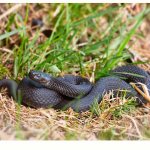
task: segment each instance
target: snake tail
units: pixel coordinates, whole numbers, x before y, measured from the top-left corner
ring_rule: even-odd
[[[13,97],[13,99],[17,101],[17,91],[16,93],[18,86],[17,82],[13,81],[15,80],[7,79],[3,79],[1,80],[0,81],[0,88],[2,88],[3,87],[8,89],[8,91],[9,97]]]

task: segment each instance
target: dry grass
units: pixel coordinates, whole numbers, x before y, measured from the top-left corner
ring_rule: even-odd
[[[45,140],[76,140],[74,139],[82,140],[80,139],[89,140],[96,140],[100,139],[109,140],[113,139],[117,140],[126,139],[131,140],[135,140],[139,139],[142,140],[146,139],[150,139],[150,108],[146,107],[139,108],[133,107],[128,107],[131,109],[126,111],[122,109],[124,105],[119,98],[113,99],[110,98],[109,95],[104,96],[103,102],[101,103],[99,107],[102,111],[97,115],[93,114],[88,111],[80,114],[75,112],[71,109],[64,111],[56,110],[52,109],[36,109],[28,108],[24,106],[18,106],[18,104],[11,99],[5,96],[6,92],[4,91],[0,96],[1,100],[0,101],[0,129],[1,127],[0,135],[0,139],[6,140],[27,139],[34,140],[32,139]],[[118,117],[118,110],[121,113]],[[124,103],[128,103],[125,100]]]
[[[120,98],[112,99],[107,94],[104,98],[102,103],[98,107],[98,113],[94,114],[89,111],[82,113],[77,113],[70,109],[66,111],[54,110],[53,108],[49,109],[34,109],[24,106],[20,106],[15,102],[11,99],[7,97],[6,91],[3,89],[0,95],[0,139],[3,140],[30,139],[43,140],[72,140],[77,139],[79,140],[84,139],[84,140],[115,139],[124,140],[122,139],[135,140],[141,140],[150,139],[150,109],[148,105],[143,107],[129,107],[125,105],[126,101],[125,100],[123,105]],[[133,37],[128,46],[130,47],[129,50],[133,55],[132,60],[134,62],[138,60],[141,61],[149,60],[150,58],[149,52],[150,42],[149,40],[150,36],[150,27],[149,29],[150,20],[145,20],[140,27],[139,31],[144,33],[144,38],[136,36]],[[3,60],[2,61],[8,68],[8,69],[12,70],[13,58],[9,57],[9,63],[7,62],[8,56],[12,55],[12,51],[8,48],[4,46],[5,47],[0,48],[0,51],[4,52],[2,55]],[[4,20],[0,25],[1,28],[0,33],[3,33],[3,27],[7,21],[7,16],[11,12],[5,12],[5,5],[0,8],[1,14],[0,19],[3,18]],[[138,5],[129,5],[126,10],[131,13],[139,13],[141,5],[137,4]],[[9,44],[12,45],[18,44],[18,36],[13,36]],[[146,70],[150,70],[150,64],[140,64],[138,65]],[[40,12],[35,12],[35,17],[43,13]],[[57,15],[59,9],[52,15]],[[34,13],[32,6],[31,7],[31,13]],[[107,23],[105,19],[103,23]],[[86,32],[94,32],[90,30]],[[92,67],[94,69],[94,62]],[[83,42],[87,40],[83,40],[82,44]],[[115,102],[110,102],[113,100]],[[45,10],[46,6],[44,6]],[[46,14],[46,10],[44,11]],[[94,81],[94,74],[93,79]]]

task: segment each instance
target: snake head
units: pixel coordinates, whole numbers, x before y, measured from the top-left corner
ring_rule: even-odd
[[[39,71],[35,71],[33,70],[29,72],[29,78],[39,83],[44,84],[50,81],[51,80],[51,76],[49,74]]]

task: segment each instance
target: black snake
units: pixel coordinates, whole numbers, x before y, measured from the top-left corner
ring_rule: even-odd
[[[128,65],[124,66],[118,67],[110,72],[110,76],[100,78],[94,85],[87,79],[79,76],[67,75],[63,77],[52,77],[51,75],[38,71],[30,71],[28,77],[23,78],[21,82],[18,85],[14,80],[6,79],[0,80],[0,87],[7,87],[8,89],[9,96],[12,96],[16,100],[18,100],[18,95],[21,95],[21,99],[23,104],[36,108],[44,107],[45,108],[53,107],[57,109],[68,109],[70,106],[74,110],[78,112],[85,111],[89,109],[93,104],[95,102],[100,103],[102,99],[104,94],[112,90],[115,96],[119,94],[125,93],[126,98],[132,97],[136,97],[136,100],[138,104],[146,103],[147,101],[138,93],[136,91],[129,83],[132,82],[136,83],[140,82],[146,85],[149,93],[150,93],[150,74],[142,69],[136,66],[132,65]],[[139,87],[142,91],[142,88],[139,84]]]

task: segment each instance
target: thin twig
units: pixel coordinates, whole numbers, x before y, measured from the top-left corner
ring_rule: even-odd
[[[91,82],[95,82],[95,74],[96,66],[96,62],[93,62],[93,66],[92,75],[90,79]]]
[[[0,51],[7,52],[11,54],[13,54],[13,51],[6,48],[0,48]]]
[[[17,4],[15,5],[9,9],[4,13],[0,16],[0,20],[4,18],[10,14],[18,9],[24,5],[26,4]]]
[[[136,85],[135,83],[130,83],[136,91],[142,95],[149,103],[150,101],[150,97],[148,92],[147,92],[145,93],[140,90]],[[147,87],[143,85],[145,84],[140,83],[137,84],[141,84],[143,89],[144,89],[145,92],[146,90],[146,89]],[[148,91],[148,88],[147,90]],[[148,95],[147,96],[147,94],[148,94]]]
[[[123,116],[131,120],[133,123],[139,136],[142,137],[142,136],[136,122],[133,118],[134,117],[132,117],[128,115],[125,115]]]

